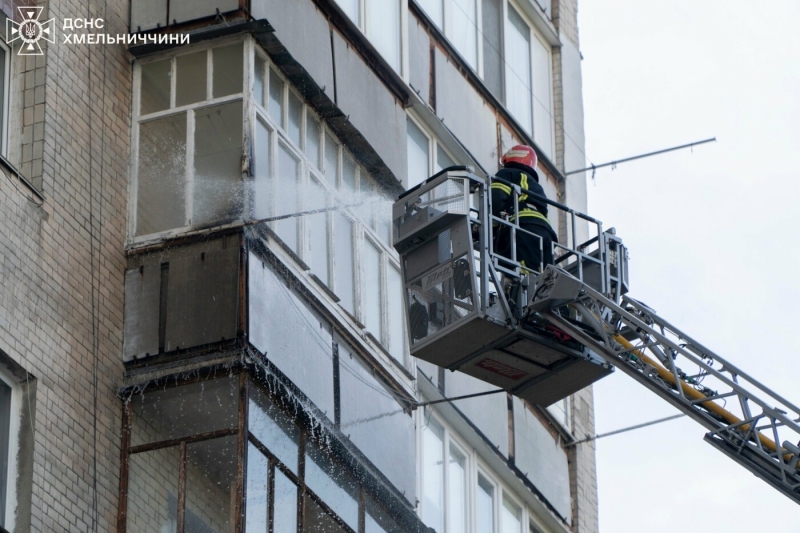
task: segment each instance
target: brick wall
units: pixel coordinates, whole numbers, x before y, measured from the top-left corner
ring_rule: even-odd
[[[575,46],[579,46],[579,38],[577,14],[578,14],[578,0],[553,0],[552,5],[552,20],[558,29],[561,36],[570,40]]]
[[[595,533],[599,531],[598,514],[598,504],[596,470],[595,442],[591,441],[570,448],[570,483],[573,496],[573,528],[576,533]],[[582,439],[586,436],[595,434],[594,419],[593,390],[589,387],[580,391],[572,397],[573,407],[573,433],[576,439]]]
[[[22,106],[22,125],[12,122],[9,145],[22,147],[18,152],[20,167],[34,177],[41,165],[39,185],[46,197],[39,207],[21,182],[0,175],[0,321],[0,348],[37,380],[35,401],[29,406],[35,418],[31,507],[29,520],[32,531],[114,531],[117,510],[121,405],[114,392],[122,380],[121,345],[129,131],[130,67],[122,48],[116,45],[64,45],[62,40],[45,48],[44,59],[13,58],[12,98]],[[107,34],[127,33],[128,1],[88,2],[52,0],[46,3],[45,17],[105,18]]]

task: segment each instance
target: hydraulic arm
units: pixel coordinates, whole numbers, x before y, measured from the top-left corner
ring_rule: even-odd
[[[565,319],[554,305],[564,308],[564,300],[550,301],[546,290],[539,291],[532,305],[543,318],[593,350],[606,360],[670,403],[706,428],[705,440],[796,502],[800,504],[800,472],[798,468],[800,432],[800,408],[673,326],[645,305],[626,296],[617,304],[582,282],[578,295],[568,306],[576,311],[580,321]],[[540,281],[541,286],[556,286],[577,281],[564,271],[552,266],[547,268]]]
[[[479,179],[466,167],[451,167],[403,194],[393,206],[394,245],[401,256],[411,355],[451,370],[461,371],[502,388],[523,399],[542,406],[549,405],[606,376],[618,368],[706,428],[705,440],[796,502],[800,504],[800,409],[669,323],[650,308],[628,296],[627,250],[613,230],[604,231],[601,222],[548,199],[551,220],[567,233],[566,242],[554,244],[555,265],[540,265],[541,274],[528,272],[517,260],[513,245],[509,257],[495,253],[493,242],[497,232],[509,231],[512,244],[523,228],[512,217],[492,215],[490,187],[494,177]],[[535,194],[509,182],[503,183],[512,190],[516,207],[519,196]]]

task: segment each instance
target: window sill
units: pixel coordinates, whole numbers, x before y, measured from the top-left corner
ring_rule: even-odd
[[[44,202],[45,198],[42,192],[36,187],[13,166],[5,157],[0,155],[0,166],[8,178],[12,180],[12,177],[8,175],[9,172],[32,194],[42,202]]]

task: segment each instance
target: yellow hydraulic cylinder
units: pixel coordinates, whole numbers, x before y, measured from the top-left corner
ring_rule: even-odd
[[[693,400],[700,400],[706,396],[686,383],[681,379],[677,384],[674,374],[666,368],[658,361],[644,354],[641,350],[635,349],[633,345],[626,339],[620,335],[614,335],[614,339],[626,349],[630,351],[643,361],[648,364],[654,367],[661,378],[676,387],[679,385],[686,396]],[[750,429],[751,424],[742,424],[742,420],[713,401],[709,400],[700,403],[705,409],[721,418],[731,425],[740,424],[741,431],[746,432]],[[774,452],[778,452],[778,447],[775,442],[754,429],[754,432],[763,446]]]

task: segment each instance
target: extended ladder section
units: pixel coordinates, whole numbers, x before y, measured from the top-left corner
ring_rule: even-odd
[[[450,167],[403,194],[393,206],[394,245],[401,257],[411,352],[414,356],[453,371],[457,370],[502,388],[523,399],[542,406],[549,405],[606,376],[618,368],[707,428],[705,440],[796,502],[800,504],[800,409],[676,328],[645,305],[627,296],[627,250],[612,230],[604,231],[600,222],[548,199],[550,221],[567,235],[567,242],[553,244],[555,264],[530,274],[517,260],[514,246],[508,256],[498,254],[493,247],[498,232],[509,232],[513,243],[525,228],[505,214],[492,215],[490,191],[494,176],[486,180],[476,177],[468,167]],[[517,205],[520,196],[534,194],[506,181]]]
[[[531,307],[548,322],[569,334],[706,428],[705,440],[796,502],[800,504],[800,447],[800,408],[696,341],[662,318],[644,304],[628,297],[617,303],[560,269],[549,266],[539,281]],[[558,312],[566,304],[580,320],[569,320]]]

